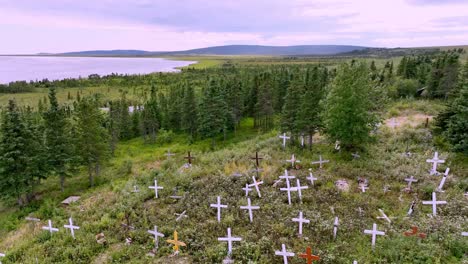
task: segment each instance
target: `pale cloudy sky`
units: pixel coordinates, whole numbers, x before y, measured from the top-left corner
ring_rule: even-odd
[[[405,47],[468,44],[468,0],[0,0],[0,54],[50,52],[58,52],[103,49],[140,49],[154,51],[179,50],[218,45],[239,44],[282,45],[325,44],[343,44],[384,47]]]

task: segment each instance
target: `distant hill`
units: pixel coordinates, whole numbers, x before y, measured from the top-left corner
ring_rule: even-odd
[[[84,51],[55,54],[55,55],[68,56],[151,56],[172,55],[176,56],[187,55],[266,55],[276,56],[307,55],[331,55],[362,50],[367,47],[347,45],[309,45],[287,46],[271,46],[249,45],[228,45],[226,46],[218,46],[181,51],[163,52],[157,52],[138,50],[104,50]]]

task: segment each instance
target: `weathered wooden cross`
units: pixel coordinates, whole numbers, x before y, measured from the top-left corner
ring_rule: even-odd
[[[50,220],[48,220],[48,226],[43,226],[42,229],[45,230],[49,231],[51,235],[53,232],[57,232],[60,230],[57,228],[53,228],[52,225],[52,221]]]
[[[410,216],[414,211],[414,207],[416,202],[414,201],[413,200],[408,211],[407,215]]]
[[[187,245],[183,242],[178,240],[178,235],[177,231],[174,231],[174,235],[173,233],[174,239],[170,239],[165,241],[167,242],[174,245],[173,247],[174,253],[176,256],[179,252],[179,247],[181,246],[185,246]]]
[[[73,221],[71,217],[69,219],[69,223],[68,225],[64,225],[65,230],[66,229],[70,229],[71,234],[73,238],[74,239],[75,239],[75,235],[74,230],[79,230],[80,228],[79,226],[75,226],[73,225]]]
[[[251,160],[255,160],[256,167],[257,167],[258,169],[259,165],[260,160],[264,159],[260,157],[259,158],[258,151],[256,151],[255,156],[256,157],[252,157]]]
[[[188,155],[185,157],[184,158],[188,160],[188,164],[191,165],[192,165],[192,160],[196,158],[192,156],[191,157],[191,153],[192,152],[188,151]]]
[[[437,205],[440,204],[447,204],[447,202],[445,201],[437,201],[436,197],[436,193],[434,191],[432,194],[432,201],[423,201],[422,203],[425,205],[432,205],[432,207],[433,215],[436,216],[437,214]]]
[[[328,161],[330,160],[323,160],[321,155],[319,155],[319,161],[315,161],[311,162],[312,165],[317,164],[319,164],[319,168],[321,169],[323,168],[323,164],[326,163],[330,162]]]
[[[410,189],[411,189],[411,186],[412,182],[417,182],[418,180],[414,178],[414,176],[409,177],[411,178],[407,178],[403,179],[407,182],[408,182],[407,188]]]
[[[229,206],[221,204],[221,197],[219,196],[217,196],[217,203],[215,204],[210,204],[210,207],[217,208],[217,220],[219,224],[221,220],[221,208],[226,208]]]
[[[159,246],[159,237],[163,237],[166,236],[162,233],[158,232],[158,227],[156,226],[155,225],[153,230],[148,230],[147,232],[152,235],[154,236],[155,248],[157,249]]]
[[[440,163],[444,163],[446,161],[444,160],[439,159],[438,154],[438,152],[435,152],[434,155],[435,156],[431,159],[427,159],[426,162],[428,163],[432,163],[432,169],[430,171],[430,175],[434,175],[438,174],[437,169],[438,164]]]
[[[411,227],[412,230],[410,231],[404,232],[404,235],[407,236],[417,236],[423,239],[426,238],[426,234],[424,233],[419,233],[418,231],[418,227],[414,226]]]
[[[281,135],[278,137],[282,139],[282,145],[284,149],[286,146],[286,140],[288,140],[291,138],[287,136],[286,137],[286,133],[283,133],[283,135]]]
[[[158,190],[163,189],[163,187],[162,186],[158,186],[157,181],[158,180],[154,180],[154,186],[149,186],[150,189],[154,189],[155,193],[155,198],[158,198]]]
[[[218,241],[223,241],[227,242],[228,246],[228,255],[229,257],[232,253],[232,243],[235,242],[239,242],[243,239],[239,237],[232,237],[231,234],[231,228],[227,228],[227,237],[222,237],[218,238]]]
[[[335,217],[333,230],[333,238],[336,239],[338,226],[339,226],[339,218],[337,217]]]
[[[184,218],[188,218],[188,216],[186,214],[186,210],[184,210],[181,214],[175,213],[176,217],[177,215],[176,221],[179,221]]]
[[[443,178],[442,178],[440,183],[436,190],[436,191],[441,192],[445,192],[443,191],[443,187],[445,183],[445,182],[450,170],[450,168],[446,168],[446,172],[445,170],[444,174]]]
[[[379,213],[380,211],[381,216],[376,218],[379,219],[383,219],[387,221],[389,223],[391,223],[390,217],[387,216],[382,209],[378,209]]]
[[[298,218],[292,218],[293,223],[294,222],[297,222],[299,225],[299,233],[298,233],[300,237],[302,236],[303,226],[304,223],[309,224],[310,222],[310,220],[303,218],[303,212],[301,211],[300,210]]]
[[[247,201],[247,203],[248,201],[247,206],[240,206],[240,209],[248,210],[249,212],[249,216],[250,222],[253,222],[253,210],[257,210],[260,209],[260,206],[253,206],[252,207],[250,198],[246,198],[248,199]]]
[[[305,253],[299,254],[299,257],[302,258],[306,259],[307,263],[308,264],[313,264],[311,263],[315,260],[320,260],[320,257],[312,254],[312,250],[311,247],[307,247]]]
[[[375,248],[376,238],[377,235],[385,235],[385,232],[377,230],[377,225],[375,222],[373,225],[373,229],[371,230],[364,230],[364,233],[372,235],[372,241],[371,243],[372,247],[372,251]]]
[[[285,244],[282,244],[282,250],[280,251],[275,251],[275,255],[282,256],[283,258],[283,262],[284,264],[288,264],[288,257],[293,257],[296,255],[292,252],[288,252],[287,253]]]
[[[359,184],[359,186],[362,192],[365,193],[368,188],[369,190],[369,187],[368,187],[364,184]]]

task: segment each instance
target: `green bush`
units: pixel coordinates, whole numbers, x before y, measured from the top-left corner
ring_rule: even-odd
[[[394,89],[396,93],[397,98],[410,98],[415,97],[416,94],[419,87],[419,84],[417,80],[409,79],[397,79],[394,84]]]

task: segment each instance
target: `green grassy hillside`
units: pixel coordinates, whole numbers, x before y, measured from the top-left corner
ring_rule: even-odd
[[[242,242],[234,243],[233,258],[236,263],[282,263],[282,258],[274,254],[285,243],[288,250],[297,254],[304,252],[307,246],[312,247],[313,253],[320,256],[320,263],[351,263],[356,260],[360,263],[466,263],[467,259],[468,240],[459,234],[468,230],[468,200],[464,194],[468,188],[468,160],[464,157],[448,152],[443,145],[434,146],[430,129],[424,127],[425,118],[434,115],[443,106],[433,101],[401,101],[387,108],[384,118],[396,117],[403,121],[394,129],[384,126],[377,132],[375,141],[359,159],[352,160],[350,153],[334,151],[334,143],[317,134],[312,151],[289,147],[282,149],[278,131],[259,133],[252,129],[252,120],[245,119],[235,138],[230,134],[225,142],[219,139],[215,150],[210,150],[210,141],[198,141],[190,146],[183,135],[176,136],[171,143],[160,145],[148,145],[137,139],[121,143],[114,158],[110,159],[98,181],[97,187],[87,190],[87,179],[84,171],[67,181],[65,193],[60,193],[58,179],[49,179],[40,186],[38,201],[23,209],[0,209],[0,251],[7,254],[2,263],[221,263],[227,252],[226,243],[218,242],[216,238],[226,236],[226,228],[231,227],[234,236],[242,237]],[[442,177],[429,175],[430,164],[424,162],[437,150],[446,163],[439,166],[439,172],[450,166],[451,171],[444,188],[446,192],[437,194],[438,200],[446,200],[449,204],[439,206],[437,218],[431,216],[431,206],[422,205],[421,201],[429,199]],[[279,190],[284,184],[273,187],[275,180],[288,168],[305,186],[310,167],[319,180],[303,192],[302,203],[294,192],[292,205],[288,205],[286,193]],[[261,207],[254,215],[254,223],[249,223],[248,214],[238,207],[247,203],[242,187],[252,182],[253,156],[256,150],[262,156],[260,179],[265,182],[260,188],[262,197],[258,198],[254,190],[250,195],[253,204]],[[148,256],[154,245],[151,236],[146,232],[155,225],[166,236],[161,242],[155,257]],[[187,244],[178,256],[172,257],[172,246],[163,240],[172,238],[174,230],[178,232],[180,240]],[[375,250],[371,252],[371,237],[363,233],[363,229],[371,229],[373,223],[377,223],[378,229],[386,232],[386,236],[378,236]],[[300,210],[311,223],[304,226],[304,236],[297,238],[297,224],[290,220],[297,216]],[[215,202],[218,195],[229,208],[223,210],[221,223],[216,222],[216,210],[208,205]],[[70,216],[81,229],[76,231],[76,241],[63,228]],[[414,225],[427,234],[427,238],[406,237],[402,234]],[[60,201],[70,195],[80,195],[82,199],[68,207],[60,206]],[[52,235],[40,229],[50,218],[60,231]],[[196,158],[192,169],[184,169],[184,157],[189,149]],[[406,183],[403,179],[412,175],[418,179],[410,193],[403,191]],[[163,188],[157,200],[149,188],[155,178]],[[321,170],[309,163],[318,159],[319,154],[330,161]],[[369,189],[363,194],[358,187],[358,177],[365,177],[369,182]],[[291,169],[286,161],[294,153],[300,161],[300,168]],[[335,186],[336,180],[346,180],[350,187],[348,192],[339,191]],[[394,218],[391,224],[376,218],[379,214],[378,208]],[[333,240],[333,222],[336,215],[340,220],[337,239]],[[405,217],[412,201],[416,201],[415,212],[411,217]],[[106,244],[97,244],[95,236],[100,233],[105,234]],[[41,218],[41,223],[29,223],[23,219],[27,216]],[[176,214],[186,210],[188,217],[176,222]],[[178,154],[169,160],[164,154],[168,149]],[[305,263],[304,259],[293,257],[289,263]],[[135,230],[126,230],[121,224],[130,224]],[[407,158],[404,153],[407,147],[413,154]],[[184,197],[178,200],[168,197],[175,194]],[[386,184],[391,190],[384,195],[383,189]],[[131,238],[133,242],[125,246],[125,238]],[[240,178],[231,175],[236,172],[244,173]],[[135,185],[139,186],[140,192],[132,192]]]

